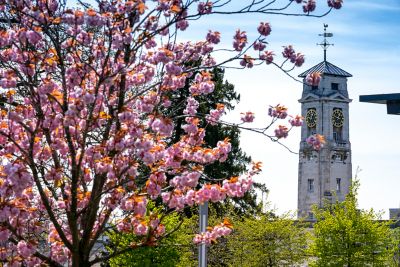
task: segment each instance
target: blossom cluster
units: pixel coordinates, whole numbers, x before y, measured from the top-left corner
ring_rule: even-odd
[[[303,120],[305,119],[301,116],[299,115],[295,115],[297,116],[291,118],[290,120],[289,118],[289,123],[292,125],[290,126],[299,127],[303,125]]]
[[[273,55],[274,57],[274,53],[271,51],[263,51],[265,52],[260,55],[260,59],[266,61],[267,64],[269,64],[273,62],[274,58]]]
[[[274,131],[274,137],[276,137],[276,139],[286,138],[288,135],[292,127],[302,127],[304,118],[302,116],[298,115],[294,116],[294,117],[289,115],[290,118],[288,119],[289,125],[290,123],[291,128],[286,127],[288,126],[282,125],[278,125],[278,126]],[[275,106],[270,106],[268,110],[268,115],[272,117],[273,118],[272,123],[273,123],[277,120],[282,119],[286,119],[288,116],[288,109],[284,106],[279,104]]]
[[[272,117],[280,119],[284,119],[288,116],[287,109],[285,106],[279,104],[273,107],[271,105],[270,108],[268,110],[268,115]]]
[[[206,116],[207,121],[212,125],[216,125],[222,115],[224,114],[225,110],[225,106],[222,104],[217,104],[217,107],[214,109],[210,110],[210,114]]]
[[[253,56],[245,54],[241,57],[239,63],[242,67],[251,68],[255,65],[257,60],[262,61],[257,63],[265,62],[267,64],[271,64],[274,59],[274,55],[273,51],[265,51],[268,43],[264,40],[272,31],[270,23],[266,22],[260,22],[259,26],[257,27],[260,37],[250,45],[256,51],[258,51],[258,56]],[[301,67],[305,60],[304,55],[300,53],[296,53],[292,45],[284,46],[283,48],[282,56],[287,60],[294,64],[295,67]],[[238,29],[234,36],[233,47],[235,51],[241,52],[246,50],[248,41],[247,33]],[[220,41],[220,32],[214,33],[210,31],[207,35],[207,40],[212,43],[216,43]]]
[[[310,136],[306,139],[306,141],[307,143],[312,146],[315,150],[319,150],[325,145],[326,141],[324,136],[319,134],[315,134]]]
[[[260,24],[257,29],[259,33],[263,36],[267,36],[270,35],[271,31],[272,31],[270,23],[266,22],[260,22]]]
[[[161,194],[163,202],[167,204],[169,208],[180,210],[187,206],[192,206],[195,204],[202,204],[207,201],[216,202],[222,201],[228,197],[243,197],[245,192],[246,192],[252,187],[252,181],[251,177],[241,177],[239,178],[235,177],[228,180],[224,180],[223,185],[221,186],[217,184],[206,184],[200,189],[196,191],[192,188],[197,182],[199,177],[195,176],[191,178],[186,176],[174,178],[170,183],[170,185],[176,188],[170,192],[165,192]]]
[[[283,57],[289,59],[290,61],[290,62],[294,63],[294,65],[298,67],[302,66],[305,60],[304,57],[304,55],[300,53],[296,53],[292,46],[293,45],[289,45],[284,47],[284,51],[282,53]]]
[[[328,6],[336,9],[340,9],[342,7],[343,1],[344,0],[328,0]]]
[[[241,113],[241,119],[243,123],[248,123],[253,122],[253,121],[255,118],[255,116],[253,112],[247,111],[249,112]]]
[[[286,138],[288,135],[289,129],[285,126],[281,125],[280,124],[276,130],[275,128],[275,135],[278,139],[282,138]]]
[[[251,68],[254,66],[254,59],[250,56],[246,55],[245,54],[243,58],[240,62],[240,65],[244,67]]]
[[[314,0],[307,0],[303,6],[303,10],[305,14],[306,13],[313,12],[315,10],[316,6],[316,1]]]
[[[307,75],[305,81],[306,79],[306,83],[312,86],[318,86],[321,80],[321,73],[317,72],[312,72],[314,73],[311,73]]]
[[[231,233],[233,228],[230,222],[226,219],[225,218],[224,222],[211,228],[210,228],[205,232],[195,235],[193,241],[196,245],[197,244],[203,243],[208,245],[213,243],[214,242],[219,238],[223,236],[229,235]]]
[[[234,39],[233,46],[236,51],[242,51],[246,45],[247,43],[247,35],[245,31],[240,31],[240,29],[238,29],[235,34],[234,37]]]

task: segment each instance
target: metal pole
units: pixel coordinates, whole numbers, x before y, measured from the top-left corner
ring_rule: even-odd
[[[206,230],[208,222],[208,203],[207,200],[204,204],[199,206],[199,216],[200,232],[206,232]],[[205,243],[200,243],[198,251],[199,253],[199,267],[206,267],[207,265],[207,248]]]

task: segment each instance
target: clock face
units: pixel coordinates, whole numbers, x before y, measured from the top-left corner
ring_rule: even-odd
[[[317,121],[317,113],[315,109],[310,109],[307,111],[306,118],[306,122],[308,127],[312,128],[316,127]]]
[[[334,109],[333,111],[332,118],[332,123],[334,127],[342,127],[344,122],[344,116],[342,110],[338,109]]]

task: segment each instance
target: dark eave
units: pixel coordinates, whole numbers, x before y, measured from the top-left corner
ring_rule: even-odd
[[[400,115],[400,93],[394,93],[390,94],[386,94],[368,95],[360,95],[359,100],[360,102],[364,102],[382,104],[386,104],[387,106],[387,113],[389,114]]]

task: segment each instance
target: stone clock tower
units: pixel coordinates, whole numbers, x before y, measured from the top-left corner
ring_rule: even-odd
[[[351,155],[351,148],[349,136],[349,104],[351,100],[348,95],[347,84],[347,78],[352,76],[352,75],[331,63],[326,60],[326,51],[329,45],[326,38],[333,35],[326,32],[327,25],[325,25],[324,41],[321,45],[324,49],[324,61],[318,64],[298,76],[304,79],[302,96],[299,102],[301,103],[302,115],[305,119],[301,131],[301,138],[299,156],[298,189],[298,218],[304,218],[308,220],[314,220],[312,209],[313,204],[322,207],[325,201],[332,202],[338,200],[342,202],[349,191],[351,183],[352,172]],[[314,134],[322,134],[326,139],[326,143],[318,152],[305,142],[306,138]],[[321,80],[318,86],[312,86],[307,84],[305,80],[306,76],[317,71],[321,74]]]

